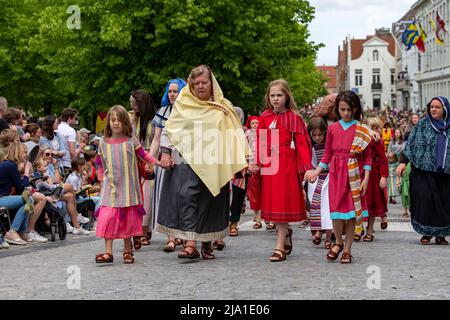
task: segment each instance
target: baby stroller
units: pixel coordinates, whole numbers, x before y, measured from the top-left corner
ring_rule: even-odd
[[[95,203],[90,197],[89,193],[92,187],[93,186],[85,186],[80,190],[76,193],[77,205],[77,210],[81,215],[90,219],[91,220],[87,223],[83,224],[83,228],[87,229],[88,230],[92,230],[93,224],[95,207]]]
[[[39,218],[36,224],[36,231],[43,236],[45,236],[45,233],[50,232],[51,236],[51,241],[55,241],[57,232],[58,233],[60,240],[65,240],[67,232],[67,228],[64,217],[65,215],[63,211],[51,202],[47,201],[44,208],[43,213]],[[61,186],[56,186],[53,190],[49,189],[38,188],[40,192],[46,196],[53,196],[57,198],[61,196],[63,189]],[[30,181],[30,183],[36,190],[38,182],[49,178],[46,176],[38,176]],[[50,225],[45,224],[45,215],[46,213],[50,221]]]

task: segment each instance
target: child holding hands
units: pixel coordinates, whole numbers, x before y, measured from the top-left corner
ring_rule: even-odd
[[[139,182],[138,163],[138,157],[147,163],[160,165],[159,161],[146,152],[137,139],[132,137],[132,126],[127,111],[123,106],[115,105],[107,113],[107,122],[103,138],[100,143],[99,150],[100,157],[96,160],[99,167],[98,174],[99,179],[102,183],[100,208],[96,213],[97,218],[96,235],[105,239],[105,253],[96,255],[96,263],[113,263],[112,247],[114,239],[124,239],[124,246],[123,259],[125,264],[134,263],[134,257],[131,251],[131,237],[142,235],[142,221],[145,211],[142,206],[142,196]]]

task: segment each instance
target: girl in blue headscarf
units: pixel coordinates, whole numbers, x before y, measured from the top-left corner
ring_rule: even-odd
[[[160,150],[160,142],[162,129],[165,127],[165,123],[168,119],[172,111],[172,107],[181,90],[186,86],[186,82],[179,78],[169,80],[166,86],[164,95],[161,101],[161,107],[157,112],[152,122],[155,127],[155,133],[150,152],[153,156],[159,158]],[[160,195],[161,195],[162,184],[165,170],[155,165],[155,179],[153,203],[153,216],[152,223],[153,221],[152,230],[155,224],[157,220]],[[182,240],[171,237],[168,237],[167,245],[163,248],[165,252],[171,252],[175,251],[177,245],[182,244]]]
[[[404,159],[397,172],[401,174],[407,163],[411,163],[410,183],[411,215],[411,222],[415,231],[422,235],[421,244],[429,244],[432,237],[436,237],[436,244],[447,245],[446,236],[450,235],[450,106],[447,98],[440,96],[432,99],[427,106],[427,116],[419,122],[410,135],[404,153]]]

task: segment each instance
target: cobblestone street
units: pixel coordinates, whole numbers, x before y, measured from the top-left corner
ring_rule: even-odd
[[[216,260],[208,261],[199,259],[192,261],[177,259],[177,253],[164,253],[165,237],[160,234],[155,234],[150,245],[136,253],[136,263],[132,265],[123,265],[121,251],[123,244],[117,241],[114,248],[115,263],[108,265],[99,265],[94,262],[95,255],[103,250],[103,240],[96,239],[94,234],[83,237],[70,235],[66,241],[21,247],[16,246],[0,252],[3,284],[0,290],[0,299],[185,299],[190,300],[207,299],[255,300],[337,299],[450,299],[450,280],[445,266],[450,264],[450,247],[433,245],[425,246],[419,244],[420,236],[412,231],[408,222],[401,222],[401,209],[398,205],[391,207],[388,231],[379,230],[379,221],[374,243],[356,243],[353,248],[354,264],[344,266],[338,262],[331,263],[326,261],[324,245],[316,246],[312,244],[309,230],[301,229],[294,225],[294,250],[286,261],[281,263],[271,263],[268,259],[275,244],[275,233],[264,230],[252,231],[251,213],[247,212],[242,218],[238,237],[225,239],[227,245],[224,251],[215,251]]]

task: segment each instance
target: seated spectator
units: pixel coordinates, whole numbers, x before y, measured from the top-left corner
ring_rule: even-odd
[[[74,188],[77,194],[80,194],[76,199],[77,204],[81,203],[87,200],[87,196],[85,197],[80,193],[85,189],[87,189],[87,195],[91,192],[98,192],[99,188],[88,185],[90,184],[84,185],[82,183],[82,172],[86,164],[86,160],[80,157],[73,161],[72,162],[72,173],[67,177],[66,183],[71,184]],[[95,212],[99,208],[100,204],[100,197],[88,197],[93,200],[95,204]]]
[[[0,135],[0,146],[7,148],[10,144],[14,143],[18,143],[20,142],[20,138],[18,133],[16,130],[10,129],[6,129],[2,131]]]
[[[24,120],[23,119],[23,115],[22,111],[16,108],[8,108],[4,116],[5,121],[7,122],[10,128],[10,129],[14,130],[18,132],[20,137],[20,141],[25,142],[29,140],[30,136],[30,135],[25,133],[21,127],[19,126],[19,122]]]
[[[18,209],[13,221],[10,229],[5,236],[5,241],[11,244],[24,245],[28,242],[47,242],[47,239],[41,236],[34,231],[34,226],[43,210],[46,200],[45,196],[38,192],[34,192],[31,196],[34,202],[34,213],[30,216],[30,212],[25,212],[25,201],[22,194],[29,185],[29,178],[32,168],[31,163],[27,161],[27,151],[25,145],[20,143],[13,143],[7,149],[5,160],[0,163],[0,205],[10,209]],[[24,163],[24,168],[23,179],[20,175],[19,166]]]
[[[97,171],[96,164],[95,164],[97,156],[97,152],[92,150],[87,150],[89,151],[85,151],[84,156],[86,163],[85,168],[87,171],[88,179],[87,177],[88,181],[89,184],[94,186],[99,184],[99,181],[97,175]]]
[[[44,147],[41,152],[42,152],[42,158],[44,161],[42,166],[40,166],[40,173],[49,177],[46,182],[51,185],[55,183],[58,185],[62,185],[63,189],[62,195],[60,196],[60,200],[66,203],[67,212],[71,220],[73,227],[67,222],[67,231],[74,234],[79,235],[90,235],[89,231],[85,230],[81,228],[80,223],[86,223],[90,220],[78,213],[76,206],[75,195],[75,191],[72,185],[67,183],[62,183],[61,175],[60,174],[60,170],[57,163],[57,159],[53,158],[53,153],[51,149],[47,147]]]
[[[40,146],[47,146],[51,148],[54,152],[54,157],[57,159],[58,167],[61,167],[61,160],[64,155],[66,155],[66,151],[64,145],[65,145],[62,138],[56,131],[58,128],[58,121],[55,116],[51,115],[47,115],[44,119],[42,127],[42,136],[39,143]]]
[[[36,124],[35,123],[31,123],[26,126],[25,127],[25,132],[30,134],[30,138],[29,140],[39,144],[41,136],[42,136],[42,131],[40,127]]]

